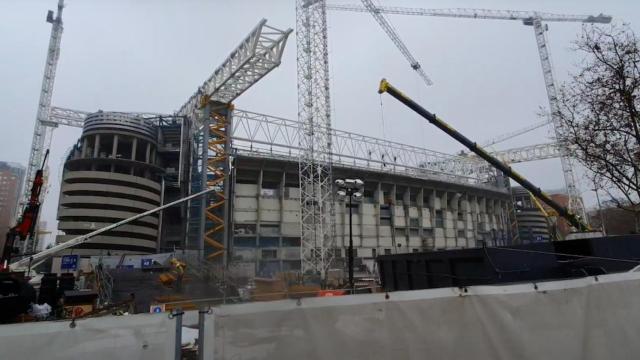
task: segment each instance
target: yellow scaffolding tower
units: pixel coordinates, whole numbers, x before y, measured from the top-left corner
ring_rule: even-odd
[[[202,205],[203,215],[201,225],[202,236],[201,249],[208,260],[222,257],[222,262],[226,266],[227,256],[227,248],[229,232],[228,226],[229,220],[229,202],[227,201],[229,194],[230,153],[231,147],[230,137],[232,104],[212,101],[204,96],[201,105],[203,112],[203,157],[202,182],[209,189],[216,189],[206,197]]]

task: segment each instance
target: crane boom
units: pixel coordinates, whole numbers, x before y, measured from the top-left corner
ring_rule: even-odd
[[[237,47],[230,54],[227,58],[184,104],[180,107],[176,114],[182,116],[189,116],[194,120],[201,121],[198,108],[201,104],[202,99],[206,98],[223,103],[230,103],[267,74],[280,65],[287,39],[293,30],[291,29],[282,30],[269,26],[266,19],[262,19]]]
[[[375,10],[379,13],[402,15],[432,16],[439,17],[503,20],[514,20],[529,21],[532,19],[537,18],[543,21],[562,22],[608,23],[611,21],[611,17],[606,15],[600,14],[595,16],[591,15],[570,15],[531,11],[496,10],[486,9],[446,8],[442,9],[431,9],[404,7],[377,6]],[[371,12],[368,8],[364,6],[356,4],[328,4],[326,9],[330,10],[360,12]]]
[[[405,95],[400,91],[383,79],[380,84],[379,93],[386,92],[411,109],[431,123],[463,145],[497,169],[512,179],[534,195],[543,202],[547,204],[579,231],[586,231],[590,230],[589,226],[585,223],[577,216],[564,207],[553,200],[540,189],[518,173],[506,164],[490,154],[482,148],[433,114],[428,111]]]
[[[372,0],[361,0],[364,7],[364,11],[369,12],[379,24],[395,45],[409,62],[412,69],[416,71],[423,80],[428,87],[433,84],[430,78],[426,75],[419,62],[415,59],[390,23],[382,14],[378,7],[373,4]]]

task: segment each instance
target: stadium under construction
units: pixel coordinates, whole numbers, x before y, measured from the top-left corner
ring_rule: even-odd
[[[211,258],[225,258],[246,277],[269,276],[282,271],[301,270],[300,183],[296,139],[299,126],[294,122],[239,110],[230,113],[230,146],[223,156],[229,159],[229,172],[219,186],[227,191],[229,203],[212,217],[205,215],[215,203],[213,199],[204,204],[199,199],[167,209],[97,236],[87,242],[65,250],[67,254],[98,255],[146,254],[179,250],[198,251]],[[356,264],[363,264],[373,273],[375,255],[515,243],[508,214],[513,210],[508,180],[493,173],[481,173],[479,169],[456,166],[461,160],[451,156],[365,136],[332,130],[342,151],[334,153],[333,178],[358,178],[364,180],[363,196],[351,205]],[[147,117],[100,111],[87,116],[81,137],[70,152],[65,165],[58,212],[59,229],[66,233],[57,237],[58,244],[198,191],[202,190],[202,133],[189,130],[192,126],[182,118],[157,116]],[[348,202],[333,198],[336,246],[332,249],[335,262],[331,267],[344,268],[349,236]],[[231,230],[208,234],[218,219],[225,220],[220,225]],[[205,241],[209,237],[222,247],[209,246]],[[281,134],[274,139],[263,138],[268,134]],[[214,178],[209,172],[207,182]],[[220,132],[210,131],[212,137]]]
[[[34,256],[35,261],[56,254],[55,268],[62,255],[113,256],[183,251],[224,267],[225,273],[244,277],[269,276],[290,270],[326,276],[329,269],[345,269],[351,243],[356,264],[367,273],[376,272],[374,259],[379,255],[544,241],[551,237],[536,208],[514,205],[508,177],[473,155],[452,155],[332,128],[330,116],[326,11],[370,12],[386,30],[383,12],[411,15],[399,8],[378,8],[366,1],[364,7],[328,5],[322,0],[311,4],[297,1],[298,120],[291,120],[234,108],[233,101],[279,65],[291,29],[281,30],[261,20],[189,99],[172,114],[105,111],[89,112],[51,106],[51,93],[61,44],[63,0],[59,1],[57,14],[49,13],[47,20],[53,25],[44,81],[24,191],[32,187],[35,170],[43,162],[44,141],[57,125],[80,127],[84,130],[65,160],[58,210],[58,234],[55,248]],[[555,89],[541,21],[610,22],[607,16],[567,16],[533,12],[476,10],[470,14],[459,8],[457,18],[520,20],[535,30],[548,96],[553,107]],[[566,149],[555,143],[497,152],[495,156],[510,163],[555,157],[567,158]],[[585,209],[576,193],[570,162],[562,162],[570,209],[579,214]],[[335,179],[358,179],[361,183],[356,201],[346,200]],[[432,83],[398,38],[392,36],[397,47],[404,53],[427,85]],[[27,252],[37,248],[37,235],[32,230],[21,247]],[[501,137],[492,144],[550,123],[555,125],[554,119]],[[451,16],[437,11],[429,16]]]

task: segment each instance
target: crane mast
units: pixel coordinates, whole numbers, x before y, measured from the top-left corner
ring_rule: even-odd
[[[551,63],[545,31],[547,30],[547,24],[543,25],[540,18],[534,18],[531,22],[535,33],[538,50],[542,67],[546,90],[550,108],[550,115],[552,122],[556,139],[559,137],[561,129],[563,125],[559,116],[559,107],[556,88],[553,73],[553,68]],[[569,204],[568,208],[578,215],[583,219],[587,219],[582,199],[577,188],[573,165],[568,149],[564,146],[560,146],[561,155],[560,157],[566,188],[567,195],[569,196]],[[524,25],[529,25],[526,20]]]
[[[324,277],[335,256],[334,210],[332,187],[332,144],[331,131],[328,54],[326,6],[325,0],[296,0],[297,75],[298,79],[298,115],[300,123],[300,154],[299,161],[301,244],[301,272],[319,274]]]
[[[30,190],[32,186],[36,172],[42,162],[45,149],[45,144],[50,141],[53,130],[57,125],[57,123],[49,121],[49,115],[57,65],[60,52],[60,46],[63,29],[62,14],[64,6],[64,0],[59,0],[55,17],[50,9],[47,15],[46,21],[52,24],[52,27],[45,66],[37,113],[33,134],[23,191],[23,200],[26,204],[30,196]],[[24,253],[33,252],[37,245],[37,232],[33,232],[29,239],[25,240]]]

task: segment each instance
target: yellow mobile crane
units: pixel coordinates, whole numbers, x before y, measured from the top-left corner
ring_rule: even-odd
[[[387,93],[408,107],[453,138],[516,182],[522,186],[538,199],[546,204],[554,210],[557,214],[565,219],[579,232],[588,232],[592,230],[585,222],[566,208],[553,200],[539,188],[515,171],[509,166],[490,154],[474,142],[469,139],[432,113],[428,111],[394,87],[386,80],[382,78],[378,91],[380,94]]]

